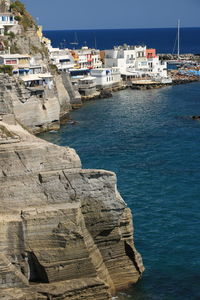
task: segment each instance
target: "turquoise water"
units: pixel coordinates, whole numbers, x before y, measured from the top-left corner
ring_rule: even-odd
[[[173,300],[200,299],[200,216],[200,121],[191,120],[190,115],[200,115],[200,82],[185,85],[173,86],[154,90],[144,91],[126,90],[115,93],[112,98],[88,102],[79,110],[72,112],[71,117],[77,121],[77,125],[64,125],[60,131],[41,135],[44,138],[59,145],[68,145],[76,149],[81,158],[84,168],[96,168],[112,170],[118,174],[118,187],[123,197],[134,213],[135,239],[136,246],[142,255],[146,269],[142,279],[136,286],[119,295],[119,299],[150,300]]]

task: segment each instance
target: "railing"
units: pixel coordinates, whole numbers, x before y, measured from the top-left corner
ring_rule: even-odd
[[[126,60],[126,64],[130,64],[135,62],[135,61],[134,57],[133,59],[128,59]]]
[[[4,21],[0,20],[0,25],[15,25],[19,23],[15,20],[11,21],[12,20],[8,20]]]

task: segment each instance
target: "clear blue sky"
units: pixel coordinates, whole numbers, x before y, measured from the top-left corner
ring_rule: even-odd
[[[176,27],[177,19],[181,19],[181,27],[200,27],[200,0],[22,0],[22,1],[30,12],[46,30],[51,29],[96,29],[129,28],[135,28]]]

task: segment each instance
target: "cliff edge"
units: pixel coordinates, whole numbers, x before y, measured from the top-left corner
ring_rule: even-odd
[[[43,36],[42,31],[28,12],[21,1],[0,0],[1,27],[3,31],[0,34],[0,114],[12,113],[20,123],[27,127],[33,133],[59,129],[62,122],[67,119],[73,103],[80,102],[80,95],[74,90],[68,73],[59,72],[56,66],[52,64],[48,50],[42,42]]]
[[[47,299],[94,299],[101,300],[110,299],[116,291],[138,281],[143,271],[142,259],[134,247],[132,218],[131,213],[116,188],[116,177],[114,173],[102,170],[87,170],[81,169],[81,162],[75,151],[67,147],[60,147],[42,140],[30,134],[19,125],[11,115],[4,115],[0,121],[0,184],[1,188],[0,205],[0,294],[2,299]]]

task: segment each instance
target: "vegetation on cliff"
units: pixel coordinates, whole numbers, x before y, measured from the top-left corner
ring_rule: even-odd
[[[38,28],[37,27],[36,23],[32,17],[27,11],[24,5],[21,1],[17,0],[12,2],[10,7],[11,13],[12,11],[15,16],[15,20],[17,20],[18,21],[21,26],[22,24],[22,26],[25,31],[30,28],[34,29]]]
[[[13,67],[8,65],[1,65],[0,68],[0,73],[7,74],[11,76],[13,75],[12,70],[13,72]]]
[[[15,1],[11,1],[10,5],[4,0],[0,0],[0,11],[11,12],[17,22],[14,26],[5,28],[5,33],[3,39],[4,44],[6,49],[10,49],[10,53],[15,54],[15,53],[22,54],[27,54],[40,56],[42,60],[47,60],[48,55],[47,50],[41,42],[37,32],[38,26],[33,18],[26,9],[25,5],[21,1],[17,0]]]

